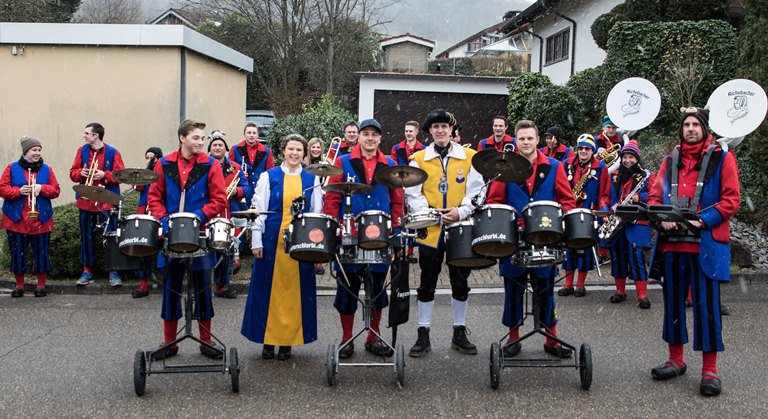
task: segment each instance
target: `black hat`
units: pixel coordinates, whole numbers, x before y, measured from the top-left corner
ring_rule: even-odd
[[[679,136],[682,142],[684,138],[683,127],[683,123],[687,117],[692,116],[696,117],[700,123],[703,129],[703,133],[705,138],[707,136],[709,128],[709,108],[707,107],[701,108],[693,107],[684,108],[680,108],[680,119]]]
[[[154,146],[153,147],[149,147],[146,151],[145,154],[150,152],[154,154],[155,158],[161,158],[163,155],[161,148]]]
[[[560,142],[563,140],[563,132],[559,125],[555,125],[555,126],[550,127],[546,130],[545,135],[545,136],[550,135],[554,137]]]
[[[451,126],[455,126],[457,122],[453,114],[443,109],[436,109],[429,112],[422,125],[421,129],[429,134],[429,129],[433,123],[447,123]]]

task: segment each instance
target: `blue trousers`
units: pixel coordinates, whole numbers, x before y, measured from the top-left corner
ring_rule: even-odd
[[[182,295],[186,296],[183,278],[187,270],[188,261],[184,259],[170,259],[165,266],[166,272],[162,294],[162,301],[161,318],[165,320],[179,320],[182,316]],[[211,269],[190,271],[193,288],[193,318],[197,320],[208,320],[214,316],[211,287]]]
[[[108,218],[108,212],[91,212],[80,209],[79,212],[80,239],[80,257],[81,265],[86,266],[94,266],[95,262],[95,250],[94,231],[98,223]],[[117,222],[115,218],[112,218],[107,227],[107,231],[115,231]]]
[[[594,257],[591,248],[587,248],[582,251],[577,251],[570,249],[566,249],[566,260],[563,265],[563,270],[570,270],[589,271],[595,269],[596,266]]]
[[[7,231],[8,240],[10,249],[11,261],[11,272],[17,275],[24,274],[26,269],[27,254],[30,244],[32,248],[34,257],[34,273],[48,273],[50,270],[50,254],[49,250],[50,238],[50,232],[37,234],[25,234],[9,231]]]
[[[612,265],[611,270],[612,276],[616,278],[631,278],[637,281],[647,281],[648,277],[645,260],[644,249],[629,242],[625,234],[621,234],[614,240],[614,246],[609,248],[610,252]]]
[[[348,265],[344,265],[345,271],[349,284],[349,289],[351,293],[341,286],[337,286],[336,294],[334,302],[334,306],[340,314],[354,314],[358,306],[358,302],[357,298],[363,279],[364,272],[363,267],[355,271],[348,269]],[[388,298],[386,292],[382,292],[385,283],[387,272],[371,272],[373,285],[372,288],[373,296],[378,295],[380,296],[374,300],[374,308],[381,309],[388,306]],[[341,275],[340,270],[336,275]]]
[[[222,286],[228,286],[230,282],[230,256],[229,252],[216,252],[216,262],[217,264],[213,274],[215,284]]]
[[[537,292],[539,300],[539,314],[542,325],[547,328],[551,328],[557,324],[556,307],[554,296],[554,277],[558,268],[554,267],[530,268],[526,269],[522,275],[514,277],[503,276],[505,289],[504,308],[502,319],[502,323],[508,327],[519,327],[523,324],[524,294],[528,275],[532,276],[535,283],[535,288],[534,292]]]

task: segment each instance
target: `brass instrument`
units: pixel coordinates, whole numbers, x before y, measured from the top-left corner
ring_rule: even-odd
[[[325,161],[329,161],[332,166],[335,162],[335,161],[339,154],[339,151],[342,139],[339,137],[333,137],[329,146],[329,148],[324,159]],[[334,154],[331,160],[330,156],[333,151]],[[336,144],[336,148],[334,151],[334,144]]]
[[[619,158],[619,152],[621,148],[621,145],[617,143],[613,143],[609,148],[605,149],[597,154],[596,157],[598,160],[609,166],[613,165]]]
[[[37,185],[36,180],[36,174],[32,173],[30,168],[28,171],[28,184],[31,189],[30,193],[27,197],[29,209],[28,214],[28,218],[38,218],[39,213],[36,209],[36,193],[35,193]]]
[[[226,197],[228,201],[234,194],[235,194],[237,189],[237,185],[239,181],[239,173],[235,173],[234,177],[230,183],[227,187],[226,192]]]
[[[89,186],[93,186],[94,177],[96,172],[98,169],[98,162],[96,154],[94,155],[89,168],[84,165],[84,170],[87,170],[88,174],[87,173],[86,179],[84,185]]]
[[[576,201],[585,201],[587,198],[587,193],[583,190],[586,184],[591,178],[591,173],[588,169],[573,187],[572,192]]]
[[[624,224],[621,218],[616,213],[612,213],[609,217],[608,221],[601,225],[598,231],[598,235],[601,240],[609,240],[613,238],[618,231],[619,227]],[[644,170],[644,176],[632,190],[617,206],[631,204],[631,202],[640,191],[649,178],[650,174],[650,170]]]

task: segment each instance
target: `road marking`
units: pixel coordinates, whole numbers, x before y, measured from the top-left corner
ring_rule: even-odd
[[[481,295],[486,294],[504,294],[504,288],[498,287],[481,287],[479,288],[473,288],[470,292],[470,294],[477,294]],[[616,286],[609,285],[593,285],[585,287],[589,291],[614,291]],[[317,290],[317,296],[334,296],[337,292],[334,290]],[[436,295],[451,295],[453,291],[449,288],[444,289],[437,289],[435,292]],[[657,284],[649,284],[646,288],[650,290],[661,289],[661,285]],[[626,291],[635,290],[635,285],[626,285]],[[416,289],[410,289],[410,295],[417,295]],[[555,292],[561,288],[562,287],[555,287]],[[364,292],[361,290],[359,295],[364,295]]]

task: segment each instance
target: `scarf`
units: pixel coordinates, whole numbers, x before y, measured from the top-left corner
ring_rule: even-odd
[[[32,172],[38,172],[42,166],[44,162],[42,157],[35,163],[29,162],[22,156],[18,161],[20,165],[24,170],[29,170],[30,168]]]

